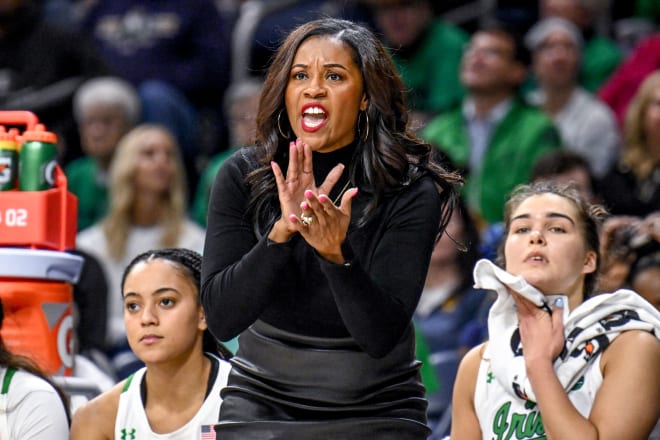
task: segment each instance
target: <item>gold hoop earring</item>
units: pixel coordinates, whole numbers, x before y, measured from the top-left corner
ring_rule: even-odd
[[[280,121],[281,115],[284,110],[283,108],[278,114],[277,120],[277,124],[278,130],[280,134],[284,139],[288,140],[289,138],[289,136],[285,134],[281,128]]]
[[[362,141],[366,143],[368,139],[369,133],[369,117],[367,111],[364,111],[365,116],[366,120],[365,133],[363,137],[362,136]]]

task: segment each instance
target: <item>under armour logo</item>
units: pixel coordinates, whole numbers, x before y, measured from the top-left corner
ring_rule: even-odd
[[[122,428],[124,429],[121,429],[121,440],[135,440],[136,438],[136,429],[134,428],[130,429],[128,432],[126,428]]]

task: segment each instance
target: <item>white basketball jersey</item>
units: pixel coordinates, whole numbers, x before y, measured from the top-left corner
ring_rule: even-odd
[[[202,424],[213,424],[217,422],[221,403],[220,390],[226,385],[229,372],[231,368],[229,363],[216,358],[219,363],[218,371],[212,388],[199,410],[191,420],[174,432],[163,434],[154,433],[151,429],[145,411],[141,395],[140,386],[147,368],[142,368],[129,377],[120,396],[118,410],[115,425],[115,440],[147,440],[151,439],[168,440],[182,440],[199,439]]]
[[[516,396],[514,391],[505,389],[504,385],[493,376],[489,360],[484,358],[488,356],[488,349],[480,363],[475,392],[474,400],[475,410],[481,427],[483,440],[521,440],[546,439],[545,432],[537,405]],[[600,355],[589,366],[584,375],[568,393],[569,399],[584,418],[589,416],[596,393],[602,382],[602,375],[600,369]]]

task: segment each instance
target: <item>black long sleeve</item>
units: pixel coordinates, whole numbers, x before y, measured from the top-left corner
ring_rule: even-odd
[[[352,221],[342,250],[350,265],[337,265],[322,259],[299,235],[282,244],[272,243],[265,237],[258,240],[253,230],[251,219],[246,217],[246,208],[249,195],[243,179],[250,167],[239,152],[225,162],[218,174],[212,191],[202,271],[202,300],[211,330],[220,340],[227,340],[237,335],[258,319],[288,331],[312,336],[333,337],[352,336],[365,351],[375,357],[383,356],[391,350],[409,325],[422,289],[440,217],[440,197],[430,177],[422,177],[397,193],[386,198],[375,217],[365,226],[357,227],[357,221],[365,205],[367,195],[360,194],[353,200]],[[315,155],[315,175],[317,167]]]

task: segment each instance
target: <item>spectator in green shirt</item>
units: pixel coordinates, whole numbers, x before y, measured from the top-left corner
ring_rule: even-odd
[[[518,95],[518,90],[526,75],[529,58],[529,53],[522,44],[521,37],[497,23],[478,30],[472,37],[462,58],[460,79],[468,93],[461,106],[430,121],[421,134],[423,138],[439,147],[449,160],[465,174],[464,194],[469,207],[481,228],[502,220],[504,202],[508,193],[518,184],[527,182],[535,159],[543,153],[560,147],[559,136],[552,122],[542,111],[525,105]]]
[[[389,49],[396,67],[408,91],[409,106],[411,110],[411,122],[414,128],[419,128],[431,117],[447,110],[459,103],[464,93],[463,89],[459,81],[459,66],[463,48],[468,39],[467,33],[460,28],[436,16],[433,3],[429,0],[368,0],[373,7],[374,20],[385,44]]]

